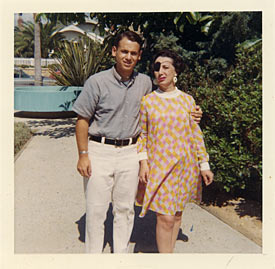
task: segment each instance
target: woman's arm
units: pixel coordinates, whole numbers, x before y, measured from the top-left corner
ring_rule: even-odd
[[[148,121],[147,117],[148,117],[145,105],[144,98],[143,98],[141,103],[140,114],[140,118],[139,125],[140,123],[141,132],[137,142],[137,148],[140,166],[139,173],[139,179],[141,183],[147,183],[149,173],[149,169],[147,151],[148,130],[147,125]]]

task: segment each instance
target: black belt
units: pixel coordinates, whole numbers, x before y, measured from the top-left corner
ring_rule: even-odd
[[[108,144],[118,146],[118,147],[127,146],[133,144],[135,144],[137,142],[138,138],[139,135],[133,138],[132,137],[132,141],[130,144],[131,139],[111,139],[105,138],[105,142],[103,138],[103,137],[91,135],[89,138],[89,140],[96,141],[96,142]]]

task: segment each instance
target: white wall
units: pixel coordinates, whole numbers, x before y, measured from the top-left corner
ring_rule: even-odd
[[[22,65],[34,66],[34,58],[14,58],[14,64],[15,66]],[[47,66],[54,63],[56,63],[58,62],[54,59],[41,59],[41,66]]]

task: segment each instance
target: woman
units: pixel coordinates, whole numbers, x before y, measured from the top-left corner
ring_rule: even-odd
[[[187,202],[200,199],[201,189],[200,175],[208,186],[213,180],[213,174],[210,170],[208,162],[209,157],[206,151],[201,130],[197,123],[194,122],[190,114],[193,110],[195,106],[194,99],[189,95],[177,89],[175,85],[177,79],[177,75],[181,72],[183,64],[181,59],[175,52],[168,50],[163,50],[156,54],[153,60],[153,68],[155,79],[158,85],[158,89],[150,94],[144,97],[141,104],[140,123],[142,131],[138,143],[138,148],[140,163],[140,167],[139,178],[141,185],[146,186],[142,197],[138,193],[138,202],[143,206],[139,217],[143,217],[149,209],[156,212],[157,217],[156,234],[156,238],[158,249],[160,253],[172,253],[175,245],[181,223],[182,213]]]

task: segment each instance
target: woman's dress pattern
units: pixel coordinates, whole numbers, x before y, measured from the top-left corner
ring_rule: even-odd
[[[187,202],[193,201],[197,201],[201,199],[201,183],[199,165],[200,162],[207,162],[209,158],[204,145],[203,136],[199,125],[192,120],[190,113],[195,108],[195,100],[189,95],[178,90],[180,92],[176,97],[168,98],[161,97],[155,92],[143,97],[141,105],[140,118],[140,124],[142,131],[138,141],[138,152],[147,152],[148,159],[150,170],[148,182],[146,186],[139,185],[137,200],[138,204],[143,206],[139,217],[144,217],[148,209],[166,215],[174,215],[178,211],[183,211]]]

